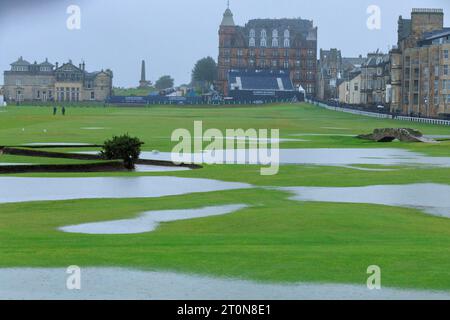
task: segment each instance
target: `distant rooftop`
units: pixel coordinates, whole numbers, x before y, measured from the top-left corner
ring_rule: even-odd
[[[412,11],[412,13],[437,13],[444,14],[443,9],[433,8],[413,8]]]

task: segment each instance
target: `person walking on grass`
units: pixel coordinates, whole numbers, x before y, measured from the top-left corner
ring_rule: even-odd
[[[53,115],[55,116],[57,112],[57,106],[54,106],[53,109]]]
[[[66,112],[64,105],[62,108],[62,115],[65,116],[65,112]]]

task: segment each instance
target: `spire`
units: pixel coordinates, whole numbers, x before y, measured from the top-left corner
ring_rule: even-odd
[[[145,64],[145,60],[142,60],[141,71],[141,81],[144,82],[146,81],[146,73]]]
[[[142,60],[141,69],[141,80],[139,82],[139,88],[149,88],[147,87],[151,86],[151,82],[146,80],[146,73],[145,60]]]
[[[235,26],[234,20],[233,18],[233,14],[231,10],[230,9],[230,4],[229,0],[227,2],[227,8],[223,16],[223,20],[222,21],[221,26]]]

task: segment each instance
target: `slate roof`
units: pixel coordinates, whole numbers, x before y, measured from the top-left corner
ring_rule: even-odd
[[[11,66],[28,66],[31,64],[28,61],[24,60],[22,56],[20,57],[19,57],[17,61],[12,63]]]
[[[432,31],[434,32],[425,33],[422,39],[424,41],[428,41],[438,39],[438,38],[450,36],[450,28],[443,28],[445,29],[438,30]]]

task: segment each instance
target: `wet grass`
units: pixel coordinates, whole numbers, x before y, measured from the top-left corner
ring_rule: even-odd
[[[450,219],[426,215],[416,209],[360,204],[302,202],[290,201],[288,193],[256,187],[248,190],[237,190],[148,199],[103,199],[4,204],[0,205],[0,267],[64,267],[74,264],[81,266],[117,266],[186,272],[280,282],[306,281],[365,284],[367,277],[366,270],[369,265],[379,265],[382,269],[382,285],[387,286],[450,290]],[[375,119],[318,109],[306,105],[218,108],[161,107],[143,108],[70,108],[66,117],[52,117],[50,107],[8,107],[6,112],[0,114],[0,145],[14,145],[41,142],[75,142],[99,144],[113,135],[128,132],[146,141],[145,150],[170,151],[173,145],[169,139],[174,128],[193,129],[193,120],[204,120],[204,128],[279,128],[282,138],[296,138],[310,140],[281,143],[282,148],[385,148],[389,147],[402,148],[437,156],[450,156],[450,141],[434,144],[403,143],[379,144],[344,136],[292,136],[299,133],[361,134],[382,127],[411,127],[428,134],[450,134],[448,127]],[[208,165],[200,170],[160,173],[119,173],[23,174],[17,176],[64,177],[159,175],[213,179],[250,183],[256,186],[355,186],[435,182],[450,184],[450,168],[393,167],[389,172],[363,171],[346,168],[292,165],[282,166],[278,175],[261,177],[258,166],[230,165]],[[228,215],[166,223],[154,232],[135,235],[83,235],[58,232],[57,227],[74,224],[134,217],[142,211],[189,208],[236,203],[245,203],[250,207]],[[78,160],[33,158],[1,155],[0,162],[52,163],[74,163]],[[83,130],[84,127],[103,127],[103,130]],[[372,168],[387,168],[380,166],[366,166]]]
[[[0,267],[64,267],[74,264],[81,266],[109,266],[132,267],[147,270],[165,270],[277,282],[291,282],[304,281],[364,284],[367,278],[366,268],[374,264],[381,266],[384,286],[437,289],[450,289],[449,267],[450,263],[450,220],[428,216],[418,211],[394,207],[358,204],[303,203],[287,200],[287,194],[273,190],[251,189],[148,199],[105,200],[83,200],[2,205],[0,217]],[[59,232],[56,228],[66,225],[133,217],[142,211],[190,208],[246,202],[250,207],[228,215],[164,223],[155,232],[133,235],[84,235]]]

